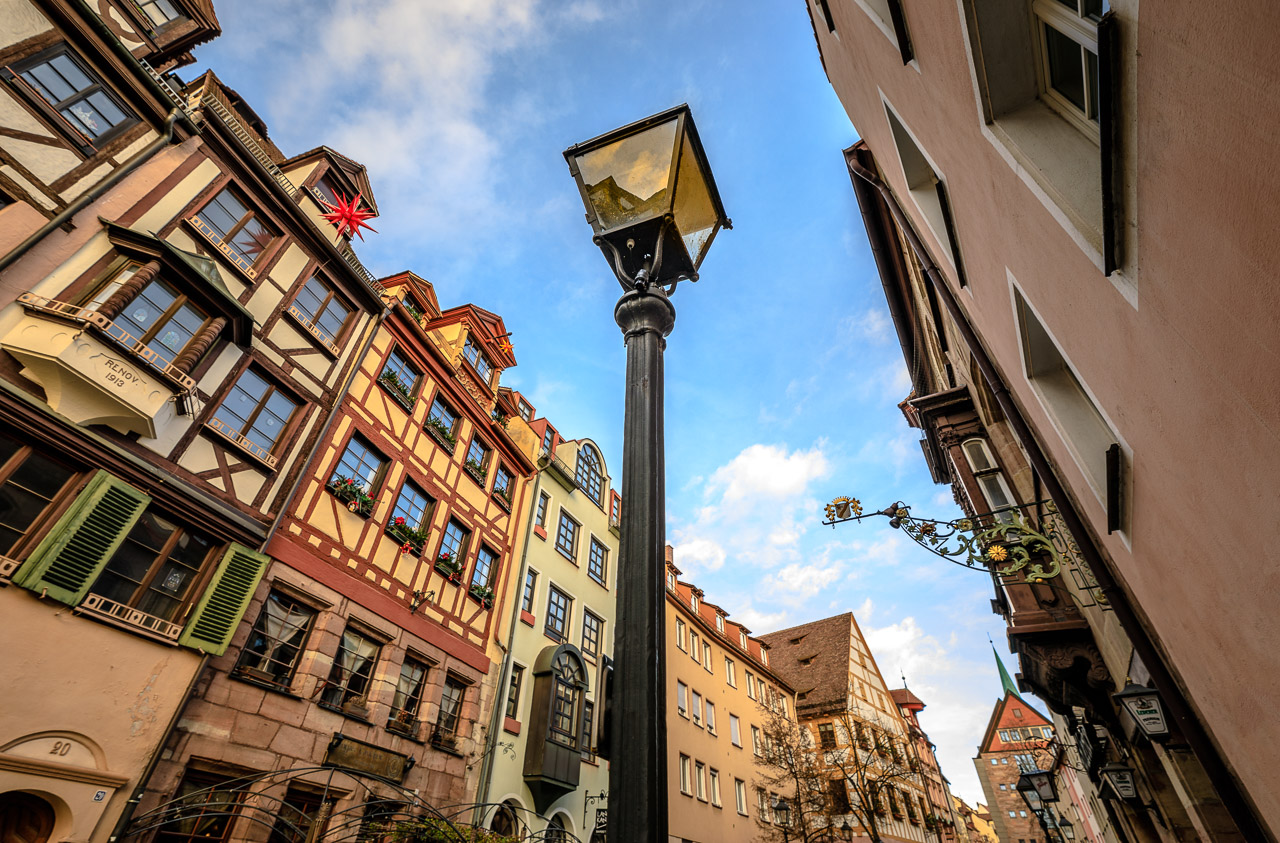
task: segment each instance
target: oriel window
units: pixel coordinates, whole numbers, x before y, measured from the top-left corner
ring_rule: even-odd
[[[142,289],[114,320],[107,329],[107,333],[120,344],[132,350],[147,350],[152,353],[143,357],[159,370],[168,367],[207,322],[209,316],[163,279],[155,278]]]
[[[578,728],[582,695],[582,690],[585,686],[585,672],[580,662],[569,651],[563,651],[557,656],[552,668],[552,672],[554,683],[550,732],[551,739],[569,748],[578,747],[579,735]]]

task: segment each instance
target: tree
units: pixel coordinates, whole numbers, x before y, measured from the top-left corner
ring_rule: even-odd
[[[886,718],[861,719],[844,710],[803,724],[794,722],[779,712],[768,712],[763,727],[763,757],[757,761],[763,786],[792,792],[789,826],[765,832],[766,839],[819,843],[839,840],[838,830],[846,820],[874,843],[880,843],[890,816],[913,818],[917,815],[918,773],[913,758],[894,724]]]

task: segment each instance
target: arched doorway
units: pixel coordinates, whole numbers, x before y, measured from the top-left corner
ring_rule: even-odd
[[[505,803],[497,809],[490,823],[490,830],[499,835],[505,837],[518,839],[522,838],[522,831],[519,826],[515,813],[509,804]]]
[[[47,801],[31,794],[17,791],[0,794],[0,843],[47,843],[54,827],[55,816],[53,808]]]

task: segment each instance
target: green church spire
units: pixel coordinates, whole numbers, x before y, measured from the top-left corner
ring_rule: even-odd
[[[1019,691],[1015,683],[1008,672],[992,642],[992,649],[998,668],[1002,686],[1006,694],[1010,694],[1020,697]]]

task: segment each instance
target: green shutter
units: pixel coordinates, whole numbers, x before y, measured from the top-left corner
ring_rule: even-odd
[[[32,553],[13,579],[17,584],[70,605],[78,605],[96,578],[151,500],[149,496],[104,471],[99,471]]]
[[[191,619],[179,640],[179,644],[200,649],[214,656],[224,653],[271,558],[233,542],[226,551],[210,584],[198,603]]]

